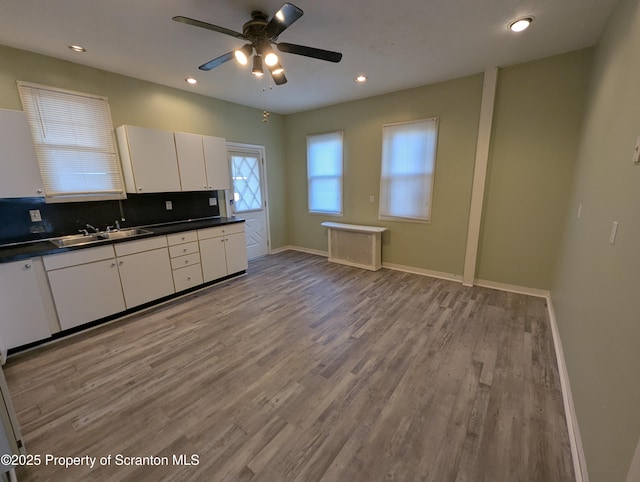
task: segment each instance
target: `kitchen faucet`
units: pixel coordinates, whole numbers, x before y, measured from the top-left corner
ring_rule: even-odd
[[[121,227],[120,226],[119,220],[115,220],[114,224],[115,224],[116,231],[120,231]],[[112,231],[114,227],[113,225],[108,225],[106,228],[106,232],[108,233]]]
[[[95,233],[99,233],[100,232],[97,228],[90,224],[86,224],[86,228],[93,230]]]

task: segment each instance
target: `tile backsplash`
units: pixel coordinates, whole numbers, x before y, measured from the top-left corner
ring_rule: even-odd
[[[8,198],[0,199],[0,244],[22,242],[75,233],[84,228],[87,223],[91,224],[102,230],[120,220],[121,227],[132,227],[216,216],[220,216],[219,196],[217,191],[205,192],[189,192],[138,194],[129,194],[127,199],[119,201],[100,201],[46,204],[43,198]],[[30,210],[39,210],[42,221],[31,221]],[[165,209],[167,201],[171,202],[172,210]],[[215,198],[215,205],[211,207],[210,198]]]

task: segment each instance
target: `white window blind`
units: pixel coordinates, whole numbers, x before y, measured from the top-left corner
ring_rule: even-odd
[[[383,135],[379,219],[402,220],[424,222],[429,221],[430,216],[437,143],[437,118],[387,125],[383,125]]]
[[[126,198],[116,147],[108,102],[107,98],[18,81],[18,87],[24,111],[27,115],[33,137],[47,202],[60,202]]]
[[[343,134],[343,131],[307,136],[307,143],[308,204],[309,212],[326,214],[341,215],[342,211]]]

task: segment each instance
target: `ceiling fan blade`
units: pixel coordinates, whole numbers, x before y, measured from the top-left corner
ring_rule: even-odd
[[[342,53],[314,48],[295,44],[283,43],[279,43],[277,46],[278,50],[287,53],[295,54],[327,61],[337,63],[342,59]]]
[[[198,67],[200,70],[207,71],[211,70],[216,67],[230,60],[234,57],[234,52],[229,52],[214,59]]]
[[[303,11],[295,5],[286,2],[271,19],[264,29],[264,33],[268,39],[274,40],[287,28],[291,25],[303,15]]]
[[[226,28],[204,22],[186,17],[182,16],[174,16],[172,19],[177,22],[183,23],[194,26],[214,31],[241,39],[248,40],[243,34]]]

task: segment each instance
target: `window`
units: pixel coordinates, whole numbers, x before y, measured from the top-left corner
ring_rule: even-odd
[[[229,155],[231,166],[234,196],[234,212],[238,213],[261,210],[263,207],[261,181],[261,168],[260,166],[261,156],[259,151],[252,151],[230,150]]]
[[[28,118],[34,142],[47,202],[58,202],[116,199],[126,198],[116,147],[108,102],[107,98],[18,81],[18,87],[23,108]]]
[[[343,160],[343,131],[307,136],[307,163],[308,185],[308,207],[310,213],[316,213],[338,215],[342,215],[342,182]]]
[[[427,222],[430,218],[437,139],[437,118],[411,122],[383,125],[383,134],[379,219]]]

